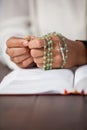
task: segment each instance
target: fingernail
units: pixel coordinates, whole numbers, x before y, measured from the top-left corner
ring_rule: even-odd
[[[24,46],[28,46],[28,41],[26,41],[24,42],[23,43]]]

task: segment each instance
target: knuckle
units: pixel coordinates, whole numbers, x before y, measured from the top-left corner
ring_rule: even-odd
[[[11,49],[9,52],[9,54],[12,58],[14,56],[15,52],[15,51]]]
[[[16,64],[21,68],[26,68],[22,65],[24,64]]]
[[[15,64],[21,68],[26,68],[24,67],[23,66],[22,61],[21,63]]]
[[[6,50],[6,54],[7,54],[11,57],[15,56],[14,55],[14,50],[7,48]]]
[[[6,43],[7,46],[9,46],[9,44],[13,42],[13,37],[12,37],[8,39]]]
[[[13,61],[16,63],[19,63],[19,59],[16,57],[14,59],[13,57]]]
[[[38,45],[39,47],[43,47],[44,44],[42,40],[40,38],[38,41]]]
[[[30,58],[29,59],[22,62],[23,67],[27,67],[33,62],[33,58],[32,57]]]
[[[14,57],[15,53],[15,51],[11,49],[10,51],[9,49],[9,55],[12,57]]]
[[[35,63],[39,63],[39,64],[43,63],[43,61],[42,57],[38,58],[34,58]]]
[[[35,40],[37,47],[37,48],[41,48],[42,46],[42,42],[40,38],[38,38]]]
[[[36,52],[33,48],[31,51],[31,55],[32,57],[36,57]]]

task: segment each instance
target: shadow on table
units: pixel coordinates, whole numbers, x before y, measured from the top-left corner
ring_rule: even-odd
[[[10,72],[12,71],[6,66],[0,63],[0,83],[1,81],[4,77],[5,76]]]

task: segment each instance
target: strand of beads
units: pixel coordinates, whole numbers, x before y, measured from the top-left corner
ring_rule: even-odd
[[[58,39],[60,49],[59,47],[58,50],[59,51],[60,51],[62,56],[62,60],[63,62],[60,68],[64,68],[64,67],[66,63],[66,61],[68,57],[68,52],[69,52],[67,44],[65,41],[65,39],[62,34],[58,33],[58,34],[55,32],[54,32],[51,34],[50,33],[42,37],[42,39],[44,42],[44,49],[43,64],[43,69],[46,70],[52,69],[53,57],[53,52],[52,54],[53,46],[53,42],[51,38],[51,35],[57,36],[55,37],[60,37],[63,42],[63,45],[61,42],[60,43]]]
[[[47,64],[46,66],[47,62],[46,64],[47,56],[47,46],[45,38],[45,36],[43,36],[42,39],[44,43],[44,50],[43,63],[43,69],[46,70],[47,70]]]
[[[64,44],[64,45],[63,47],[62,43],[59,42],[59,47],[61,48],[57,49],[61,52],[62,56],[62,60],[63,62],[60,68],[64,68],[65,65],[68,57],[68,52],[69,52],[67,44],[65,41],[65,39],[61,33],[59,33],[57,34],[56,32],[52,33],[56,36],[60,37]]]
[[[50,36],[52,34],[48,34],[47,36],[46,34],[46,38],[48,47],[47,60],[47,69],[52,69],[52,59],[53,61],[52,57],[53,53],[52,55],[53,46],[53,42]]]
[[[42,37],[42,38],[44,42],[44,50],[43,63],[43,68],[44,70],[48,70],[52,69],[52,65],[53,59],[52,60],[53,52],[52,54],[53,46],[53,42],[51,38],[51,34],[48,34]]]

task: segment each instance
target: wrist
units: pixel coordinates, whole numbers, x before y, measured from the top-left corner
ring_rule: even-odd
[[[84,46],[83,42],[79,41],[73,41],[66,38],[65,37],[65,41],[64,42],[67,43],[68,50],[69,50],[66,61],[65,68],[70,68],[76,66],[87,64],[87,49],[85,45]],[[65,43],[61,43],[63,44]]]
[[[75,45],[76,43],[78,54],[77,52],[78,56],[78,61],[77,65],[82,65],[87,64],[87,49],[85,45],[84,46],[83,42],[79,41],[75,41]]]
[[[74,41],[67,39],[66,40],[66,44],[67,42],[69,53],[68,51],[68,56],[67,61],[65,67],[66,68],[70,68],[75,66],[79,66],[82,65],[87,64],[87,50],[83,43],[79,41]]]

